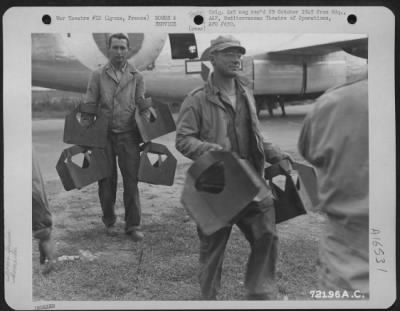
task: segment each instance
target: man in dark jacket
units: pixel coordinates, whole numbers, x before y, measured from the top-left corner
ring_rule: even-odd
[[[141,210],[138,187],[138,174],[140,155],[140,147],[141,137],[135,121],[135,110],[138,109],[149,118],[152,111],[144,99],[145,87],[142,75],[127,61],[129,50],[129,38],[124,34],[118,33],[110,35],[108,43],[108,51],[109,63],[93,72],[89,82],[86,97],[87,103],[95,103],[100,106],[103,113],[108,117],[109,125],[108,141],[106,149],[112,168],[112,176],[99,181],[99,196],[103,214],[103,220],[108,234],[113,235],[117,233],[114,226],[116,221],[115,208],[117,185],[117,160],[122,174],[124,191],[123,198],[125,209],[125,232],[135,241],[141,241],[144,236],[140,226],[141,222]]]
[[[246,51],[233,36],[221,36],[211,41],[210,54],[213,71],[209,76],[208,80],[202,88],[193,91],[183,102],[177,121],[176,148],[184,155],[194,161],[206,152],[214,150],[222,150],[235,152],[240,158],[246,159],[262,177],[266,160],[271,163],[279,162],[284,156],[278,148],[264,141],[259,128],[259,123],[256,113],[255,103],[252,92],[238,75],[240,68],[241,57]],[[277,245],[278,241],[275,225],[275,213],[271,191],[262,199],[252,201],[238,219],[236,224],[244,234],[250,244],[251,252],[247,265],[245,284],[248,299],[260,300],[273,299],[275,292],[275,268],[277,256]],[[198,227],[198,233],[200,241],[200,267],[199,276],[202,298],[210,300],[215,299],[220,285],[223,256],[232,229],[230,225],[210,235],[205,235]]]

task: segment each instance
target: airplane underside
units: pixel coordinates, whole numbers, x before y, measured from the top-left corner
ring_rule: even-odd
[[[254,92],[258,112],[266,108],[272,117],[275,108],[280,107],[285,116],[284,104],[289,102],[298,104],[302,101],[316,98],[329,88],[346,83],[355,79],[367,70],[367,60],[347,53],[342,49],[331,49],[323,53],[283,52],[264,53],[244,56],[242,62],[242,73],[250,82]],[[207,48],[202,54],[198,53],[198,43],[194,34],[160,34],[156,35],[148,34],[129,34],[133,42],[134,52],[128,61],[133,63],[142,71],[146,85],[146,95],[163,102],[180,105],[187,94],[204,83],[202,71],[188,72],[189,65],[194,66],[196,62],[201,64],[200,69],[208,61]],[[85,93],[91,72],[95,69],[107,62],[106,34],[32,34],[32,86],[36,86]],[[82,48],[81,42],[95,50],[92,55],[89,49]],[[137,38],[139,43],[134,43]]]

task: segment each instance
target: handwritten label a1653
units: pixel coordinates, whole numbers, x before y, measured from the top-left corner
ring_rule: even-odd
[[[375,264],[377,266],[377,270],[384,272],[388,272],[386,268],[386,263],[384,245],[380,235],[381,231],[377,229],[372,228],[371,231],[371,238],[370,240],[373,252]]]

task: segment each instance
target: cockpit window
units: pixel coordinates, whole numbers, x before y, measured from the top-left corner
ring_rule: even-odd
[[[194,33],[174,33],[169,35],[171,50],[172,59],[191,59],[198,58],[198,53],[196,41]]]

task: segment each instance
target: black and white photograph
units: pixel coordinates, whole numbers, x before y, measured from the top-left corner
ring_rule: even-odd
[[[22,30],[26,51],[24,87],[22,92],[11,83],[18,76],[14,69],[5,65],[5,90],[10,102],[22,100],[21,107],[4,108],[9,121],[23,111],[20,121],[5,122],[5,167],[10,181],[5,198],[5,281],[11,305],[17,309],[29,305],[39,309],[156,308],[293,308],[297,305],[308,308],[390,306],[395,298],[394,276],[395,184],[382,189],[381,175],[394,164],[394,153],[378,169],[376,163],[382,147],[394,152],[393,116],[394,112],[394,78],[386,68],[393,64],[393,51],[380,59],[393,43],[366,21],[368,10],[301,8],[181,8],[176,15],[172,9],[144,7],[130,13],[128,8],[66,11],[53,8],[42,14],[35,8],[33,26]],[[15,291],[27,290],[27,302],[16,304]],[[383,293],[376,280],[388,282],[390,289]],[[276,25],[273,30],[263,31],[262,22]],[[390,21],[387,11],[376,9],[382,18]],[[5,27],[5,42],[14,37]],[[379,211],[375,203],[380,201],[386,212]],[[22,13],[17,10],[8,14],[21,17]],[[8,49],[5,58],[16,59]],[[394,190],[382,200],[382,192]],[[384,74],[387,80],[374,85]],[[281,27],[286,20],[291,26]]]

